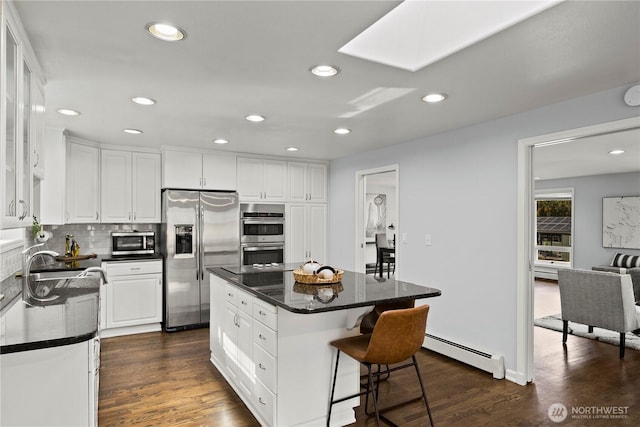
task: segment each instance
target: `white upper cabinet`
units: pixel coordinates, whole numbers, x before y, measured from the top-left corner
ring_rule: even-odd
[[[114,223],[131,222],[132,218],[132,206],[131,195],[132,191],[131,156],[131,152],[111,150],[102,150],[101,155],[101,214],[101,222]]]
[[[160,155],[155,153],[144,153],[103,149],[101,153],[101,223],[160,223]]]
[[[66,183],[66,164],[67,160],[66,145],[66,131],[63,129],[51,128],[46,128],[44,134],[44,140],[42,156],[47,160],[46,180],[42,181],[40,198],[41,210],[40,222],[43,224],[56,224],[60,225],[65,223],[66,213],[66,208],[65,204],[67,188]]]
[[[299,162],[287,162],[288,174],[288,187],[287,200],[293,202],[311,202],[322,203],[326,202],[327,188],[327,166],[324,164]]]
[[[161,223],[161,158],[160,154],[152,153],[142,153],[134,152],[132,155],[132,203],[133,215],[132,222],[137,223]]]
[[[190,152],[166,150],[163,154],[162,188],[221,190],[231,191],[236,190],[236,155]]]
[[[286,162],[282,161],[263,159],[238,157],[237,162],[237,187],[240,199],[247,201],[271,201],[284,202],[286,199],[286,185],[287,175]]]
[[[0,129],[0,174],[1,178],[0,191],[0,228],[24,227],[32,225],[33,205],[33,175],[34,171],[32,153],[35,146],[41,145],[42,131],[41,131],[44,97],[40,82],[40,69],[12,5],[5,1],[3,12],[0,18],[1,49],[0,72]]]
[[[66,186],[67,193],[65,223],[94,223],[100,221],[100,151],[98,147],[76,143],[67,143],[66,173]]]
[[[237,190],[236,175],[236,156],[228,155],[204,153],[202,156],[202,165],[203,189],[212,190]]]

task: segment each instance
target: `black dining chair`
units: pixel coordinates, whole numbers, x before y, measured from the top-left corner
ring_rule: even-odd
[[[393,273],[395,273],[395,247],[391,247],[388,242],[386,233],[377,233],[375,237],[377,259],[376,264],[376,273],[380,272],[378,276],[382,277],[385,264],[386,264],[387,274],[387,278],[389,278],[391,269],[393,266]]]

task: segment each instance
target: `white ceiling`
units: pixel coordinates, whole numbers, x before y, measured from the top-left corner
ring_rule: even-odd
[[[46,124],[68,129],[73,136],[108,144],[156,147],[167,145],[329,160],[380,147],[396,144],[640,81],[640,1],[611,2],[570,1],[559,4],[493,36],[413,73],[339,53],[337,50],[400,3],[389,1],[21,1],[15,5],[47,78]],[[164,43],[145,34],[145,25],[152,21],[168,21],[181,26],[189,36],[182,42]],[[308,73],[309,67],[323,62],[338,66],[342,72],[333,79],[320,79]],[[449,99],[434,106],[420,101],[426,92],[445,91]],[[148,96],[159,101],[155,106],[143,107],[130,102],[132,96]],[[81,117],[62,117],[54,111],[62,107],[80,110]],[[250,113],[264,114],[268,120],[257,125],[243,119]],[[351,135],[337,136],[331,131],[340,125],[352,129]],[[123,134],[124,127],[144,130],[142,135]],[[223,147],[211,143],[219,136],[231,141]],[[300,147],[296,154],[283,151],[286,146]]]

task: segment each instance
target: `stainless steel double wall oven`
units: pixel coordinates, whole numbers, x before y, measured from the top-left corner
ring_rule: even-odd
[[[285,229],[285,211],[284,204],[266,204],[240,203],[240,217],[241,265],[284,263]]]

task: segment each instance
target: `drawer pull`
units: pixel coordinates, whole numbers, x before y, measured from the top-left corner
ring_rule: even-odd
[[[247,305],[249,304],[245,301],[243,300],[242,299],[241,304],[242,304],[246,306]]]
[[[261,334],[260,334],[257,336],[261,339],[266,341],[267,339],[266,337]]]
[[[259,397],[258,401],[263,405],[266,405],[266,402],[263,401],[262,397]]]
[[[259,310],[259,314],[263,316],[266,316],[266,313],[261,310]]]
[[[266,369],[260,362],[259,365],[258,365],[260,369],[267,371],[266,370]]]
[[[232,293],[228,293],[229,298],[230,297],[233,297],[233,294]]]

